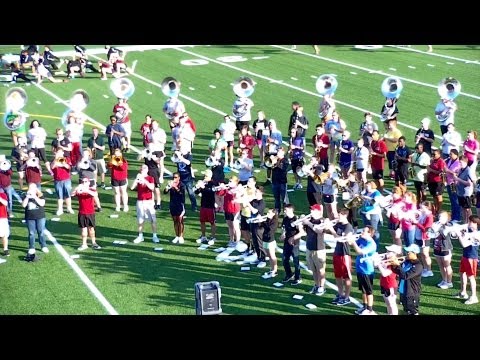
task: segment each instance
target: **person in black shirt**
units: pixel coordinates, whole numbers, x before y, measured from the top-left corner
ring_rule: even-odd
[[[288,159],[285,158],[285,152],[283,148],[279,148],[276,158],[276,161],[272,162],[272,190],[275,201],[275,209],[280,213],[282,209],[282,203],[285,207],[284,200],[286,196],[287,184],[287,172],[290,165]]]
[[[303,282],[300,275],[299,246],[299,241],[302,235],[300,231],[300,224],[297,225],[293,224],[298,218],[294,215],[294,205],[289,204],[285,206],[285,215],[282,224],[283,231],[279,239],[284,241],[283,252],[283,266],[285,270],[285,276],[282,282],[286,283],[293,280],[292,285],[297,285]],[[292,256],[295,269],[295,273],[293,275],[290,263],[290,259]]]
[[[402,185],[405,187],[407,186],[409,159],[413,152],[406,146],[406,138],[402,135],[398,140],[398,145],[395,151],[395,158],[396,166],[394,167],[395,177],[395,184],[398,186]]]
[[[211,245],[213,245],[216,239],[216,228],[215,205],[215,193],[213,190],[214,184],[212,180],[212,171],[208,169],[204,173],[204,179],[199,181],[194,188],[195,194],[201,194],[200,214],[199,219],[200,221],[201,235],[196,242]],[[211,226],[211,236],[207,238],[206,235],[206,225],[207,221]]]
[[[268,277],[272,278],[276,276],[278,272],[278,265],[276,254],[276,246],[275,233],[278,227],[278,212],[274,209],[269,209],[266,214],[267,218],[266,220],[260,223],[257,230],[257,234],[261,237],[263,244],[265,250],[268,255],[270,264],[270,271],[266,273]]]
[[[16,82],[15,83],[20,79],[24,80],[26,82],[31,82],[32,80],[27,77],[26,76],[23,72],[22,69],[19,68],[18,63],[12,63],[11,62],[10,67],[12,78],[12,82]]]
[[[297,136],[304,138],[309,125],[308,119],[306,117],[303,112],[303,106],[299,105],[298,106],[292,115],[291,115],[289,127],[289,133],[293,127],[294,128],[297,129]],[[293,104],[292,107],[293,109]]]
[[[50,69],[55,70],[59,70],[59,66],[55,63],[58,62],[60,63],[60,67],[63,62],[63,60],[56,56],[55,56],[51,50],[50,46],[45,46],[44,48],[43,57],[44,61],[43,62],[46,68],[47,67],[50,71]]]
[[[45,200],[42,193],[38,189],[35,183],[30,183],[25,197],[23,200],[22,205],[25,209],[25,219],[28,230],[29,249],[26,259],[24,260],[31,261],[35,258],[35,235],[38,234],[38,238],[41,248],[44,253],[48,253],[49,251],[46,243],[44,234],[46,221],[45,212]]]
[[[170,213],[172,217],[174,225],[174,229],[176,236],[172,241],[172,243],[177,244],[177,243],[182,244],[184,243],[184,226],[185,204],[185,188],[184,184],[180,180],[180,174],[176,171],[173,175],[173,180],[168,183],[164,190],[164,194],[170,193],[170,200],[169,205]]]
[[[165,156],[164,151],[156,151],[153,143],[149,143],[147,147],[143,152],[142,155],[144,159],[144,163],[148,166],[148,175],[154,177],[155,195],[156,203],[154,206],[155,210],[161,210],[161,195],[160,191],[161,183],[163,183],[163,178],[161,178],[160,166],[161,158]]]
[[[193,189],[194,185],[193,184],[194,178],[193,176],[191,163],[192,161],[192,154],[189,152],[182,154],[180,150],[177,150],[175,153],[179,160],[177,163],[177,170],[180,175],[181,180],[184,185],[190,199],[192,211],[197,211],[197,204],[195,194]],[[181,148],[179,144],[177,148]]]
[[[435,139],[433,131],[429,128],[430,124],[430,120],[429,118],[425,118],[421,120],[422,126],[422,127],[417,130],[416,135],[416,144],[422,144],[424,152],[431,156],[432,154],[432,143],[433,143]]]
[[[264,228],[259,225],[262,223],[250,222],[250,228],[253,246],[256,253],[258,262],[257,265],[258,268],[262,268],[266,266],[266,252],[264,248],[263,238]],[[263,188],[261,189],[256,189],[255,193],[255,197],[250,203],[251,219],[256,217],[260,217],[264,215],[265,207],[265,202],[263,199]]]

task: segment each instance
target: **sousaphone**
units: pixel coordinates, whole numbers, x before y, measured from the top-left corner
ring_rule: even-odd
[[[382,110],[381,116],[381,120],[384,121],[392,119],[396,116],[394,114],[397,108],[396,103],[403,89],[403,85],[401,81],[398,77],[391,76],[386,78],[381,85],[381,91],[386,100],[385,104]]]
[[[334,76],[330,74],[326,74],[319,76],[316,82],[316,89],[319,94],[323,96],[322,100],[319,107],[318,114],[321,119],[325,119],[327,115],[335,109],[335,105],[332,98],[338,86],[338,82]]]
[[[177,98],[180,92],[180,89],[181,83],[176,80],[175,78],[171,77],[166,77],[162,82],[161,84],[161,88],[164,95],[170,98]]]
[[[241,76],[234,82],[233,89],[234,93],[240,98],[249,97],[254,93],[255,82],[250,78],[245,76]]]
[[[123,78],[118,78],[113,80],[110,85],[111,90],[117,98],[122,99],[128,99],[134,94],[135,88],[134,84],[133,83],[130,79],[121,77]]]
[[[4,124],[7,129],[11,131],[16,131],[25,124],[28,115],[22,112],[21,109],[26,105],[28,98],[26,92],[21,88],[12,88],[5,94],[6,109],[4,117]]]

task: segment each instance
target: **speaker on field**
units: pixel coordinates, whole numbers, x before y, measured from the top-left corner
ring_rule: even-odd
[[[221,291],[220,287],[219,282],[215,281],[209,282],[199,282],[195,283],[196,315],[216,315],[222,313],[221,304]]]

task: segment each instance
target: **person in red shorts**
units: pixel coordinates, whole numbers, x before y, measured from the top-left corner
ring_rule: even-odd
[[[128,163],[122,154],[121,149],[116,148],[108,164],[108,168],[110,169],[111,173],[111,184],[115,192],[115,196],[116,212],[120,212],[121,200],[124,206],[123,211],[128,213],[128,195],[127,191],[128,179]]]
[[[8,200],[7,195],[4,190],[0,186],[0,238],[2,238],[3,246],[4,256],[10,256],[8,245],[8,240],[10,233],[10,228],[8,220],[8,214],[7,210],[8,204]]]
[[[352,264],[350,252],[350,247],[347,242],[337,242],[333,254],[333,267],[336,284],[338,288],[338,292],[336,296],[332,301],[332,303],[340,306],[346,305],[350,303],[350,294],[352,283],[352,277],[351,270]],[[343,237],[354,234],[353,226],[348,221],[349,210],[345,208],[339,211],[339,220],[337,224],[333,226],[333,232],[327,228],[326,230],[337,237]]]
[[[396,302],[396,292],[398,287],[397,274],[392,271],[392,267],[389,259],[396,257],[402,254],[402,246],[393,244],[395,245],[386,246],[385,248],[388,252],[387,259],[386,261],[380,261],[376,264],[381,274],[380,281],[380,287],[387,309],[388,315],[398,315],[398,306]]]
[[[200,221],[201,231],[201,235],[199,239],[197,239],[197,243],[206,243],[209,245],[213,245],[215,241],[216,229],[215,206],[215,193],[212,188],[214,187],[214,183],[212,180],[212,170],[206,169],[204,175],[204,180],[199,182],[195,187],[195,194],[201,194]],[[207,238],[206,235],[206,225],[207,221],[211,226],[211,236]]]
[[[77,249],[81,251],[88,249],[87,241],[89,235],[92,242],[92,249],[98,250],[102,248],[96,242],[95,225],[96,227],[95,218],[95,198],[99,196],[94,188],[90,188],[90,180],[87,178],[83,178],[81,184],[73,190],[72,196],[76,196],[79,202],[78,221],[78,225],[81,229],[82,245]]]
[[[468,233],[464,236],[459,236],[460,243],[463,248],[463,252],[460,264],[460,275],[461,291],[454,297],[467,300],[465,302],[466,305],[475,304],[479,302],[476,292],[476,279],[478,260],[478,243],[474,246],[472,239],[468,239],[468,235],[478,231],[478,224],[480,224],[480,218],[474,214],[469,217],[468,228]],[[469,281],[472,294],[468,298],[467,289],[467,280]]]

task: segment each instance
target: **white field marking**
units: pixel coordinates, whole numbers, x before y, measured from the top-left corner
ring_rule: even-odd
[[[357,75],[357,73],[352,71],[351,70],[350,74],[355,75]]]
[[[477,60],[469,60],[446,55],[440,54],[434,52],[430,52],[418,50],[413,48],[406,48],[401,46],[391,45],[385,45],[385,46],[402,49],[402,50],[406,50],[432,56],[435,56],[448,59],[455,60],[466,63],[480,64]]]
[[[80,278],[81,280],[95,297],[102,305],[107,311],[109,315],[118,315],[118,313],[93,283],[82,270],[73,260],[63,247],[63,246],[59,244],[55,237],[51,233],[49,230],[45,229],[44,234],[54,245],[57,250],[62,256],[68,264]]]
[[[106,99],[110,98],[109,97],[108,95],[104,94],[103,93],[103,97]]]
[[[450,62],[446,62],[446,64],[450,65],[454,65],[456,63]]]
[[[269,58],[269,56],[255,56],[251,58],[254,60],[260,60]]]
[[[396,71],[398,69],[391,67],[390,66],[389,70],[394,71]]]
[[[416,69],[416,67],[411,65],[409,65],[408,68],[412,69]]]
[[[291,80],[297,81],[298,79],[299,78],[293,77],[291,77]]]
[[[433,64],[427,64],[428,67],[435,67],[435,65]]]
[[[196,89],[192,87],[187,88],[192,91],[193,91]]]
[[[350,67],[367,72],[373,71],[375,70],[337,60],[336,60],[318,55],[308,53],[297,50],[276,45],[270,45],[270,46],[282,49],[288,51],[302,54],[308,56],[316,58],[329,62],[335,63],[341,65]],[[379,75],[388,76],[393,76],[397,77],[403,81],[413,83],[419,85],[437,89],[439,85],[434,85],[415,80],[391,74],[381,71],[374,73]],[[461,92],[461,94],[467,97],[475,98],[476,99],[480,99],[480,96]],[[194,53],[190,53],[193,55],[201,57],[201,56]],[[176,48],[174,49],[182,51],[182,49]]]
[[[317,79],[319,77],[317,76],[313,75],[309,76],[314,79]]]
[[[280,85],[285,86],[298,91],[317,97],[322,98],[320,94],[292,85],[275,80],[266,76],[255,73],[229,64],[220,62],[209,58],[180,48],[176,48],[176,50],[188,53],[191,55],[197,56],[226,67],[232,68],[232,69],[243,72],[271,82],[272,83],[277,83]],[[368,112],[372,113],[376,117],[380,118],[380,115],[376,114],[376,112],[358,107],[335,99],[336,103],[340,104],[352,109],[360,111],[363,113]],[[418,130],[418,128],[412,126],[398,121],[398,124],[410,129],[414,130]],[[150,80],[142,77],[136,74],[131,75],[137,77],[142,78],[146,81],[157,86],[161,86],[161,85]],[[190,99],[192,98],[185,97],[186,99],[191,100],[196,103],[207,108],[212,108],[209,106],[201,103],[196,100]],[[220,113],[224,116],[224,113],[216,109],[212,111]],[[435,138],[441,139],[443,138],[435,134]],[[180,94],[180,96],[184,96]]]
[[[154,94],[150,91],[146,91],[147,94],[151,95]]]
[[[217,87],[214,85],[209,85],[210,88],[214,89]]]
[[[62,99],[58,96],[49,90],[45,88],[41,85],[36,83],[34,83],[35,86],[44,92],[52,97],[60,103],[65,104],[68,108],[68,102]],[[83,112],[84,117],[88,119],[88,120],[96,125],[100,129],[104,131],[105,131],[106,127],[102,124],[84,113]],[[133,145],[129,145],[131,149],[138,154],[141,154],[141,151]],[[173,176],[173,173],[169,171],[169,170],[165,168],[164,173],[170,176]]]
[[[41,101],[37,100],[36,103],[36,104],[41,105]]]

